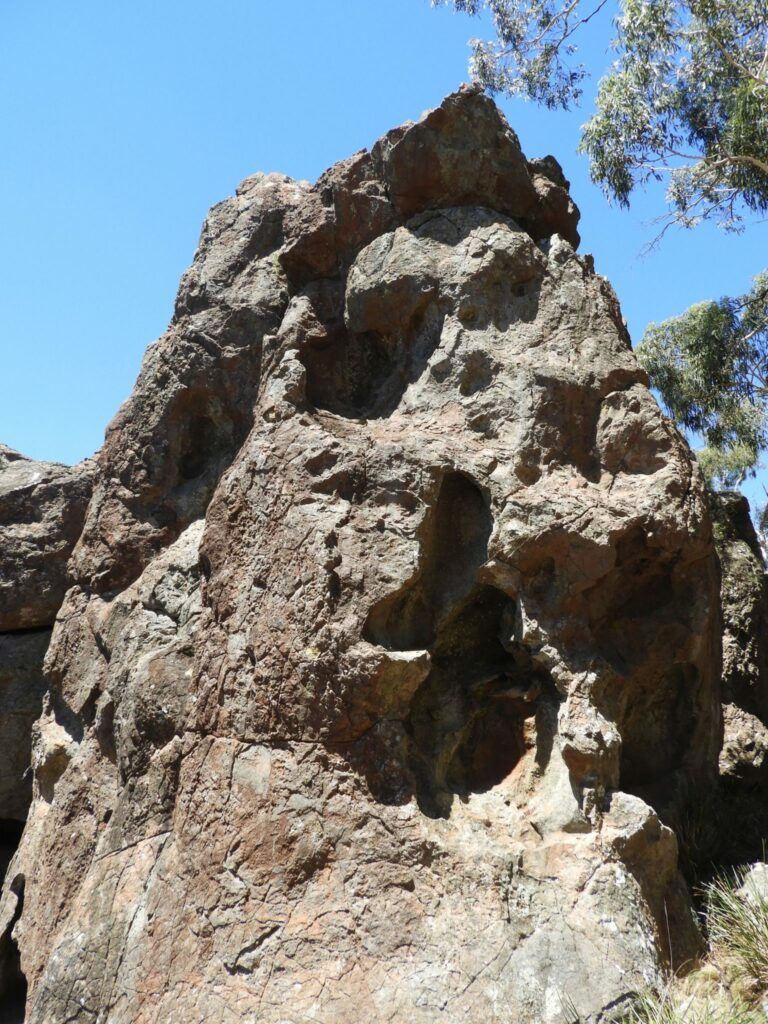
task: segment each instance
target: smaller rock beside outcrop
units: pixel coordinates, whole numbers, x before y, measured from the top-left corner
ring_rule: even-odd
[[[67,588],[67,562],[81,531],[91,493],[93,468],[89,460],[73,467],[31,460],[5,446],[0,446],[0,632],[34,629],[52,625]]]
[[[68,585],[67,562],[82,528],[92,488],[93,467],[89,460],[74,467],[32,460],[4,445],[0,445],[0,821],[6,824],[25,820],[31,797],[30,759],[32,726],[40,715],[47,686],[42,667],[54,622]]]
[[[739,895],[749,902],[768,903],[768,864],[759,862],[750,866],[738,891]]]
[[[719,772],[727,779],[768,783],[768,625],[768,589],[763,558],[756,533],[750,518],[748,500],[737,492],[722,492],[712,496],[711,502],[722,575],[721,586],[723,625],[723,664],[722,687],[724,733]]]

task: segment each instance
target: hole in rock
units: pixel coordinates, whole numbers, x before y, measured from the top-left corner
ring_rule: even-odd
[[[620,787],[629,792],[636,792],[656,783],[668,785],[675,770],[683,766],[696,727],[695,700],[698,689],[698,672],[692,665],[673,665],[647,689],[636,691],[629,695],[620,724],[622,740],[620,771]],[[657,798],[650,801],[654,806],[663,805],[663,793]]]
[[[487,557],[487,548],[493,525],[492,515],[488,502],[478,487],[467,477],[453,470],[443,477],[435,505],[427,514],[421,528],[421,556],[417,572],[399,591],[383,599],[370,612],[364,630],[365,638],[389,649],[402,650],[425,649],[434,642],[440,617],[475,586],[477,572]]]
[[[410,736],[412,767],[417,780],[417,797],[422,810],[431,817],[448,815],[454,793],[461,796],[488,791],[511,773],[528,747],[526,720],[535,714],[536,700],[544,682],[524,646],[511,640],[516,603],[497,589],[481,585],[441,623],[432,651],[432,670],[413,698],[406,728]]]
[[[168,518],[171,526],[178,526],[177,520],[189,521],[184,509],[190,501],[199,509],[201,499],[204,506],[216,480],[231,459],[247,429],[245,418],[240,415],[234,402],[205,389],[189,388],[176,395],[165,417],[163,426],[166,443],[158,444],[151,468],[151,479],[160,488],[163,499],[153,510],[153,514],[160,519]],[[173,486],[168,494],[167,487],[169,480]]]
[[[449,816],[454,797],[484,792],[499,784],[511,773],[533,740],[530,722],[536,713],[539,693],[547,682],[524,646],[514,640],[517,603],[498,588],[478,583],[478,572],[486,560],[494,520],[488,502],[478,486],[466,476],[453,470],[443,477],[435,502],[420,526],[420,557],[417,570],[399,591],[384,598],[370,612],[363,634],[368,640],[391,650],[430,650],[432,670],[414,695],[404,726],[408,737],[408,762],[416,784],[416,797],[423,812],[431,817]]]
[[[18,899],[13,916],[6,929],[0,936],[0,1024],[23,1024],[25,1017],[27,983],[21,967],[19,951],[13,936],[13,930],[21,915],[23,907],[24,887],[24,876],[18,875],[9,887]]]
[[[197,478],[204,472],[209,461],[216,456],[218,445],[217,431],[214,423],[208,416],[198,415],[192,417],[186,427],[182,452],[179,461],[179,474],[182,479],[189,480]]]
[[[12,819],[0,819],[0,885],[4,879],[7,868],[19,845],[24,827],[25,822]]]
[[[481,350],[473,350],[466,357],[461,372],[459,389],[461,394],[466,397],[470,396],[488,387],[493,381],[495,369],[493,362],[487,354]]]

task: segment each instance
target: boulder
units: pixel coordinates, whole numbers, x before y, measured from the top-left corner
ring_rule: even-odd
[[[210,215],[168,333],[149,350],[133,394],[113,422],[98,458],[95,489],[47,657],[52,697],[34,732],[34,805],[0,901],[0,941],[19,949],[4,970],[24,972],[28,1024],[138,1024],[215,1019],[223,1024],[358,1021],[560,1024],[577,1014],[594,1024],[697,953],[700,939],[665,814],[714,778],[721,743],[718,568],[703,480],[684,441],[660,412],[636,363],[613,289],[575,249],[577,213],[555,160],[526,161],[499,109],[474,89],[465,89],[307,185],[276,176],[255,176]]]
[[[720,760],[720,771],[725,780],[764,785],[768,780],[768,626],[768,589],[763,555],[750,516],[748,500],[737,492],[719,492],[711,498],[717,545],[721,566],[721,594],[723,625],[723,667],[722,688],[724,736]]]
[[[67,563],[82,528],[91,491],[92,465],[89,460],[75,467],[29,459],[0,444],[0,632],[51,627],[67,589]]]

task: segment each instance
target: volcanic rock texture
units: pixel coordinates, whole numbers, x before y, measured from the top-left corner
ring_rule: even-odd
[[[493,102],[466,88],[327,173],[314,185],[258,174],[211,212],[167,334],[149,349],[135,391],[109,428],[46,662],[52,695],[34,733],[34,802],[0,905],[4,949],[17,948],[26,982],[28,1024],[296,1024],[559,1023],[573,1004],[585,1020],[600,1021],[634,990],[696,953],[699,937],[677,866],[676,839],[657,815],[715,772],[720,748],[718,578],[703,484],[683,441],[661,415],[633,356],[612,289],[575,250],[577,214],[555,160],[528,161]]]

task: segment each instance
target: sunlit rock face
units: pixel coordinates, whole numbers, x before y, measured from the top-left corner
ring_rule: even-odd
[[[313,187],[275,175],[255,176],[210,213],[167,334],[149,350],[135,392],[111,424],[46,664],[58,704],[36,726],[35,799],[22,843],[9,871],[0,914],[8,945],[18,944],[31,1024],[140,1024],[217,1020],[220,1024],[562,1022],[573,1009],[593,1022],[696,952],[699,938],[677,865],[676,839],[656,815],[711,778],[720,748],[718,575],[702,481],[681,438],[661,415],[630,349],[615,295],[575,249],[577,213],[555,160],[528,161],[494,103],[466,88],[327,173]]]

